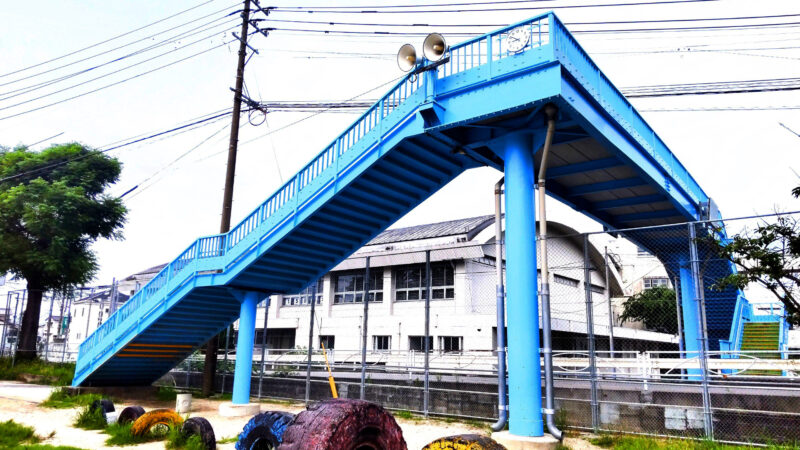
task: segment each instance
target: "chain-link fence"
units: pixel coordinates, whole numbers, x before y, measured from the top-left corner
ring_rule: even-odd
[[[680,224],[582,234],[556,223],[550,224],[547,237],[557,422],[567,428],[704,438],[733,442],[772,443],[800,440],[800,413],[796,412],[800,352],[789,347],[789,314],[773,291],[783,289],[784,296],[796,295],[796,284],[770,285],[752,277],[744,292],[734,274],[746,264],[721,247],[733,236],[764,237],[772,223],[792,229],[796,216],[776,216],[743,220]],[[252,397],[312,401],[331,397],[364,398],[394,410],[491,421],[498,417],[497,255],[493,241],[485,239],[376,250],[349,258],[312,286],[297,294],[272,297],[270,308],[259,307],[251,390]],[[46,300],[39,354],[50,361],[74,361],[77,343],[108,315],[112,296],[74,305],[71,297]],[[0,355],[12,356],[25,303],[24,292],[7,296],[0,335]],[[224,333],[218,366],[217,390],[231,393],[236,355],[236,326]],[[160,381],[182,388],[199,388],[202,382],[203,356],[195,353]],[[786,243],[774,233],[760,242],[774,250]],[[791,249],[780,253],[790,274],[795,263]]]
[[[729,282],[737,267],[719,246],[728,242],[720,222],[670,225],[582,235],[562,226],[552,226],[548,238],[557,423],[568,428],[757,443],[793,442],[800,439],[800,413],[796,412],[800,391],[798,380],[800,353],[789,349],[787,311],[769,291],[750,285],[745,293]],[[287,342],[257,336],[251,393],[254,397],[314,401],[332,397],[334,386],[339,397],[364,398],[394,410],[493,421],[498,415],[496,299],[496,270],[493,243],[460,245],[458,250],[441,248],[371,257],[370,276],[366,273],[367,258],[352,258],[328,279],[296,296],[279,298],[280,307],[264,316],[270,323],[267,335],[280,332],[288,319],[296,322],[295,348],[279,349],[269,343]],[[165,381],[181,387],[200,387],[202,356],[192,356],[175,369]],[[232,334],[220,360],[219,390],[229,393],[232,387],[235,338]],[[730,234],[751,230],[765,220],[760,222],[736,221],[726,224]],[[372,299],[365,309],[363,299],[368,290]],[[310,298],[316,298],[313,318]]]

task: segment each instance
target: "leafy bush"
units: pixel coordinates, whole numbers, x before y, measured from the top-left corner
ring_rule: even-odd
[[[166,386],[159,386],[156,391],[156,396],[159,401],[175,401],[178,393],[173,387]]]
[[[0,448],[12,448],[23,443],[30,443],[34,444],[40,442],[40,440],[34,433],[34,428],[18,424],[10,420],[4,422],[0,422]]]

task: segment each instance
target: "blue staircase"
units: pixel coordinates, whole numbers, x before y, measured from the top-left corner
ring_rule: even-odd
[[[560,109],[548,173],[548,189],[552,195],[613,229],[678,223],[703,218],[709,198],[650,127],[591,60],[555,15],[549,12],[451,47],[449,60],[433,70],[405,77],[297,174],[228,233],[198,238],[81,344],[73,385],[145,385],[155,381],[198,347],[238,318],[240,309],[233,290],[256,290],[265,294],[298,292],[464,171],[481,165],[503,170],[502,154],[496,151],[495,143],[510,132],[531,131],[536,149],[540,148],[544,127],[543,105],[553,103]],[[728,337],[736,301],[736,293],[722,293],[709,300],[709,320]],[[506,40],[510,30],[525,29],[528,38],[523,48],[510,50]],[[658,238],[643,235],[632,237],[659,256]]]

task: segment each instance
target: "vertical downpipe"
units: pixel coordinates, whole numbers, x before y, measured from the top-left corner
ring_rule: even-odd
[[[311,367],[313,347],[314,321],[316,297],[316,280],[314,280],[313,285],[310,291],[312,295],[310,302],[311,302],[310,313],[308,346],[306,370],[305,402],[306,406],[308,406],[310,400],[311,378]]]
[[[496,348],[498,360],[497,366],[498,388],[498,420],[491,425],[492,431],[500,431],[504,429],[508,419],[508,407],[506,389],[506,356],[505,309],[505,292],[503,276],[503,243],[502,220],[502,189],[505,178],[501,178],[495,185],[494,193],[495,197],[495,261],[497,278],[496,293],[497,348]]]
[[[262,398],[262,389],[263,379],[265,368],[266,342],[267,334],[268,312],[271,301],[271,297],[267,296],[265,301],[264,322],[261,343],[261,366],[259,378],[258,398]]]
[[[360,399],[365,400],[366,370],[366,355],[368,326],[368,305],[370,285],[370,258],[368,255],[365,262],[364,291],[364,295],[363,300],[364,304],[362,333],[362,349],[360,391]]]
[[[563,440],[563,434],[555,423],[552,351],[551,319],[550,302],[549,273],[547,246],[547,228],[545,203],[546,195],[545,180],[546,176],[547,160],[555,128],[555,117],[558,110],[553,104],[547,104],[544,109],[548,118],[547,125],[547,132],[538,175],[539,234],[541,270],[541,288],[540,292],[542,317],[542,351],[544,358],[545,380],[545,405],[544,412],[547,426],[549,433],[559,440]]]

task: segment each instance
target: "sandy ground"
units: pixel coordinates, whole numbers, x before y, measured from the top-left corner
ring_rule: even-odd
[[[34,427],[37,434],[45,438],[44,443],[55,445],[68,445],[88,449],[105,448],[104,441],[108,436],[98,431],[88,431],[71,427],[78,409],[51,409],[39,407],[38,403],[47,398],[52,388],[47,386],[32,385],[0,380],[0,421],[11,420]],[[418,450],[438,437],[468,433],[486,433],[486,430],[458,422],[448,423],[436,420],[427,421],[398,419],[408,446],[409,450]],[[231,418],[221,417],[218,413],[219,401],[194,399],[191,415],[205,417],[212,425],[218,439],[237,436],[250,417]],[[120,411],[126,406],[138,404],[149,410],[157,408],[174,408],[174,402],[147,401],[139,399],[124,399],[115,405],[116,410]],[[262,403],[262,410],[282,410],[296,413],[303,409],[301,404],[290,405],[284,404]],[[580,439],[571,439],[566,444],[575,450],[594,449],[595,447]],[[153,442],[124,448],[147,449],[164,449],[164,442]],[[218,449],[235,449],[235,443],[218,445]]]

